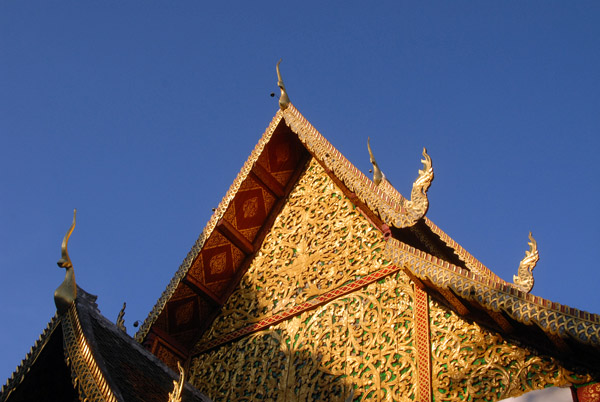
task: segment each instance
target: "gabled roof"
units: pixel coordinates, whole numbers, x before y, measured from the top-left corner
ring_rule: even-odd
[[[49,380],[56,388],[61,384],[59,371],[63,370],[62,377],[66,377],[66,381],[62,381],[62,385],[67,385],[63,388],[72,388],[68,373],[61,349],[57,354],[56,349],[62,346],[62,331],[59,318],[56,314],[50,321],[44,330],[15,371],[0,390],[0,401],[4,402],[8,400],[25,400],[30,399],[31,394],[26,382],[32,377],[44,372],[44,376],[38,376],[45,380]],[[73,394],[74,390],[67,390],[64,392]],[[65,395],[57,390],[56,395]],[[52,370],[48,370],[51,366]]]
[[[600,356],[600,316],[583,312],[530,295],[501,279],[470,254],[426,217],[427,204],[411,210],[413,200],[407,200],[387,182],[378,186],[353,165],[306,120],[290,102],[285,109],[278,111],[200,236],[136,335],[136,340],[143,342],[156,354],[167,360],[185,360],[192,346],[206,328],[241,278],[294,183],[310,157],[314,157],[346,195],[387,238],[386,253],[397,267],[406,271],[416,283],[460,314],[533,346],[549,350],[574,362],[580,359],[587,367]]]
[[[55,316],[28,356],[3,388],[0,397],[1,402],[8,401],[40,400],[51,394],[57,400],[70,400],[77,399],[113,401],[167,401],[174,387],[173,381],[180,380],[178,376],[160,360],[149,352],[101,314],[95,302],[96,298],[79,288],[77,298],[67,313],[60,316]],[[182,391],[182,401],[208,401],[209,399],[187,384]]]

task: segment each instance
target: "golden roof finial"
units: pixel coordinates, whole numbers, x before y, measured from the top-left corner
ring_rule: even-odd
[[[368,137],[368,139],[367,143],[370,159],[370,161],[373,166],[372,173],[373,171],[373,180],[376,185],[379,185],[382,181],[386,180],[385,174],[382,172],[377,163],[372,152],[372,150],[370,146],[370,137]]]
[[[184,383],[185,372],[179,361],[177,363],[180,375],[179,381],[173,381],[173,388],[174,388],[172,393],[169,393],[169,397],[168,402],[181,402],[182,398],[181,394],[183,389]]]
[[[126,333],[127,331],[124,322],[124,317],[126,305],[125,301],[123,304],[123,306],[118,315],[116,323],[116,326],[124,332]]]
[[[537,243],[530,231],[529,236],[530,243],[528,242],[530,249],[526,253],[518,268],[518,275],[513,275],[513,280],[515,285],[524,292],[528,293],[532,290],[534,283],[534,278],[532,272],[536,265],[539,259],[539,255],[537,247]]]
[[[68,254],[67,245],[76,224],[76,208],[73,215],[73,222],[70,228],[64,238],[61,247],[61,258],[57,263],[58,266],[66,269],[65,278],[62,284],[55,291],[54,296],[55,304],[59,313],[61,314],[67,311],[76,298],[77,294],[77,287],[75,281],[73,265]]]
[[[277,63],[276,67],[278,79],[278,83],[277,84],[281,91],[281,93],[279,101],[279,105],[281,109],[281,110],[285,110],[288,106],[290,102],[290,100],[287,94],[281,75],[279,66],[282,60],[281,58]]]

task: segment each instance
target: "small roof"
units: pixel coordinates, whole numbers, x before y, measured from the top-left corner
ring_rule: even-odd
[[[179,376],[143,347],[101,314],[95,302],[97,298],[78,287],[78,297],[69,312],[59,317],[54,317],[29,354],[2,389],[0,396],[0,401],[23,401],[40,399],[48,392],[65,396],[64,400],[82,399],[116,401],[155,401],[166,402],[174,388],[174,381],[179,381]],[[186,383],[182,393],[182,401],[207,401],[211,400]],[[65,358],[69,361],[69,367],[65,363]]]

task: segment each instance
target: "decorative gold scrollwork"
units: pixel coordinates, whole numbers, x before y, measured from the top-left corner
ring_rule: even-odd
[[[420,219],[424,217],[429,205],[427,197],[427,191],[434,177],[431,159],[424,148],[423,169],[419,171],[419,176],[413,185],[410,202],[401,196],[387,181],[382,180],[378,186],[374,186],[372,182],[361,173],[332,146],[297,110],[291,103],[283,112],[283,116],[287,125],[296,133],[301,141],[306,144],[308,149],[329,169],[363,202],[373,211],[378,213],[383,221],[388,224],[400,228],[413,226]]]
[[[288,201],[267,235],[260,249],[239,286],[230,297],[208,333],[201,339],[203,343],[298,305],[305,301],[376,271],[385,264],[380,256],[384,240],[383,235],[366,220],[331,180],[317,161],[313,159],[288,197]]]
[[[398,228],[411,227],[420,219],[424,217],[429,207],[429,203],[427,195],[427,191],[433,180],[434,176],[431,158],[426,152],[426,148],[423,148],[423,155],[424,159],[420,160],[423,164],[423,169],[419,170],[419,176],[413,184],[410,200],[405,200],[401,203],[404,213],[399,214],[391,209],[388,204],[382,203],[379,211],[383,220]]]
[[[185,381],[185,371],[178,360],[177,365],[180,376],[178,381],[173,381],[173,392],[169,393],[169,397],[168,402],[182,402],[182,392],[184,385]]]
[[[564,386],[572,384],[584,384],[591,380],[590,375],[578,375],[561,367],[555,359],[537,354],[530,350],[506,341],[499,335],[485,329],[474,323],[469,323],[435,301],[430,301],[430,321],[432,349],[432,384],[435,401],[479,400],[484,401],[495,401],[522,394],[526,392],[552,386]]]
[[[528,293],[532,290],[534,283],[533,271],[539,259],[539,255],[537,247],[537,243],[530,231],[529,236],[529,243],[530,249],[526,253],[525,257],[520,263],[518,270],[518,275],[513,275],[513,280],[515,285],[524,292]]]
[[[403,271],[397,273],[357,291],[261,331],[193,358],[190,367],[190,382],[216,401],[245,399],[310,401],[315,400],[345,401],[349,394],[361,400],[414,400],[416,371],[414,342],[413,338],[414,326],[412,306],[413,288]]]

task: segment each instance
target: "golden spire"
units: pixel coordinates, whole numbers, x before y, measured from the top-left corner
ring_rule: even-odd
[[[183,389],[184,383],[185,372],[179,361],[177,363],[180,375],[179,381],[173,381],[173,388],[174,388],[172,393],[169,393],[169,397],[168,402],[181,402],[182,398],[181,394]]]
[[[529,243],[530,249],[526,253],[518,268],[518,275],[514,275],[513,278],[514,284],[521,290],[528,293],[532,290],[534,283],[534,278],[532,272],[536,265],[539,259],[539,254],[537,248],[537,243],[530,231],[529,236],[530,241]]]
[[[385,174],[382,172],[377,163],[372,152],[372,150],[370,146],[370,139],[368,136],[368,140],[367,143],[370,159],[370,161],[373,166],[372,173],[373,171],[373,180],[376,185],[379,185],[381,182],[386,180]]]
[[[285,110],[288,106],[290,102],[290,100],[287,94],[281,75],[279,66],[282,60],[281,58],[277,63],[276,67],[278,79],[278,83],[277,84],[281,91],[281,93],[279,101],[280,108],[281,110]]]
[[[68,254],[67,245],[76,223],[76,208],[73,215],[73,222],[70,228],[64,238],[61,247],[61,258],[57,263],[58,266],[66,269],[65,278],[62,284],[55,291],[54,296],[55,304],[59,313],[61,314],[67,311],[76,298],[77,294],[77,288],[75,280],[73,265]]]

